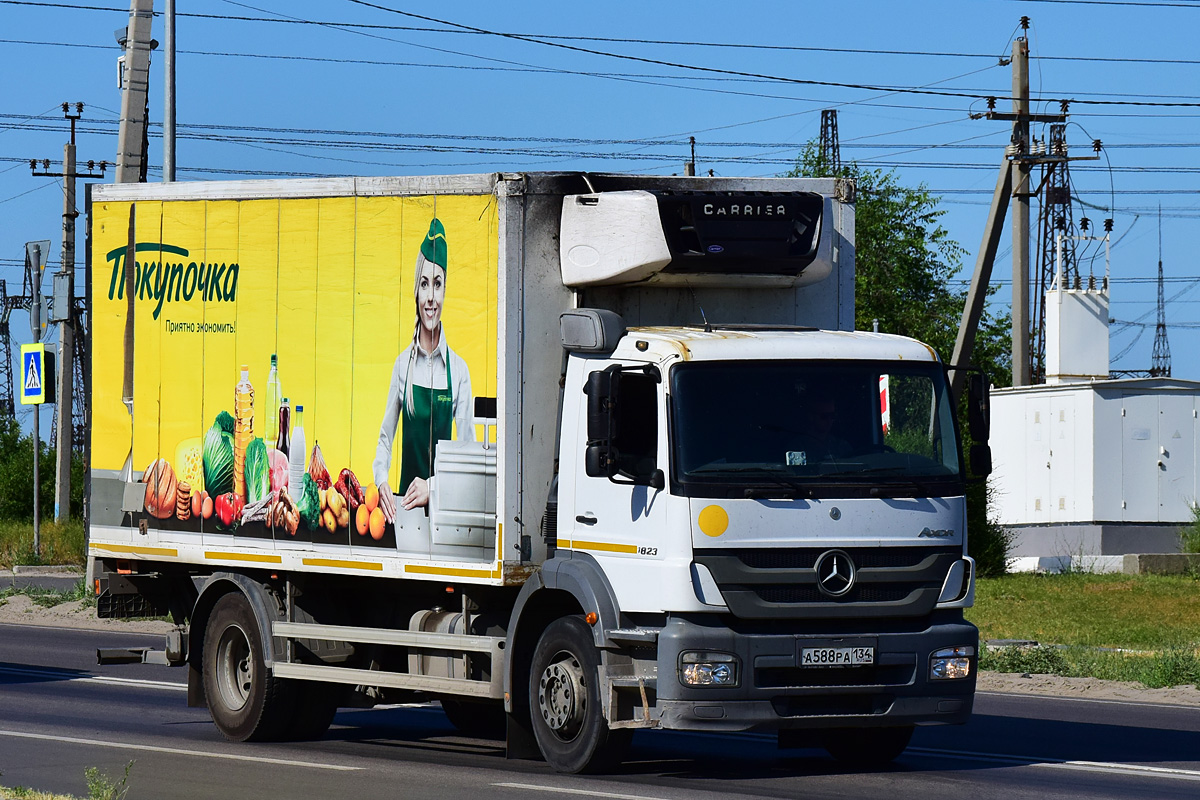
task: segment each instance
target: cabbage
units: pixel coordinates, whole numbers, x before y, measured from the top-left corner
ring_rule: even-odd
[[[317,484],[310,475],[305,472],[302,483],[303,489],[297,504],[301,519],[307,529],[311,531],[317,530],[320,524],[320,518],[321,514],[319,492]]]
[[[202,460],[203,459],[204,485],[209,494],[214,497],[232,491],[234,474],[233,417],[226,412],[222,411],[204,437]]]
[[[267,497],[271,493],[270,476],[270,465],[266,446],[263,438],[253,438],[246,447],[244,458],[244,475],[246,491],[246,501],[251,504]]]

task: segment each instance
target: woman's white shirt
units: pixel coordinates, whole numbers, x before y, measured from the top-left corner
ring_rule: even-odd
[[[409,362],[413,361],[411,378],[414,386],[435,389],[451,389],[456,439],[466,441],[475,441],[475,433],[471,408],[471,385],[467,362],[446,345],[443,326],[439,326],[439,340],[431,353],[427,353],[414,342],[399,354],[394,364],[373,467],[373,477],[377,486],[387,481],[392,458],[392,449],[401,416],[409,377]],[[449,364],[452,387],[447,386],[446,371],[447,358]],[[390,487],[402,495],[408,487]]]

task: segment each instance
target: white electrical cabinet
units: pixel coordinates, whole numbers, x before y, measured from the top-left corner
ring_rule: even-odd
[[[1200,382],[1152,378],[1061,383],[993,390],[991,439],[995,469],[990,479],[998,523],[1012,529],[1053,526],[1097,526],[1128,531],[1140,527],[1184,524],[1192,520],[1192,507],[1200,493],[1197,481],[1197,411],[1200,407]],[[1161,545],[1143,552],[1161,551]],[[1027,534],[1024,550],[1031,547]],[[1060,536],[1058,550],[1066,539]]]

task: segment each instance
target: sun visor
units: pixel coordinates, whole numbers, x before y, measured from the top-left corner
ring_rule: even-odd
[[[831,237],[823,223],[827,199],[812,192],[723,192],[635,190],[564,196],[560,245],[562,279],[567,286],[623,285],[643,283],[683,286],[800,286],[817,282],[832,273]]]

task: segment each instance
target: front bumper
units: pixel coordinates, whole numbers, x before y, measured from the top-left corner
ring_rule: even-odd
[[[928,625],[882,633],[846,634],[781,632],[776,624],[766,631],[734,631],[720,620],[702,615],[670,618],[659,635],[657,701],[662,729],[709,731],[766,731],[810,728],[888,726],[935,723],[958,724],[966,722],[972,710],[977,668],[973,660],[970,678],[929,681],[929,655],[940,648],[978,644],[978,628],[955,615],[935,615]],[[680,653],[689,649],[732,653],[741,660],[740,684],[735,687],[689,687],[679,681]],[[852,647],[874,646],[875,664],[868,667],[799,667],[799,654],[802,647]]]

